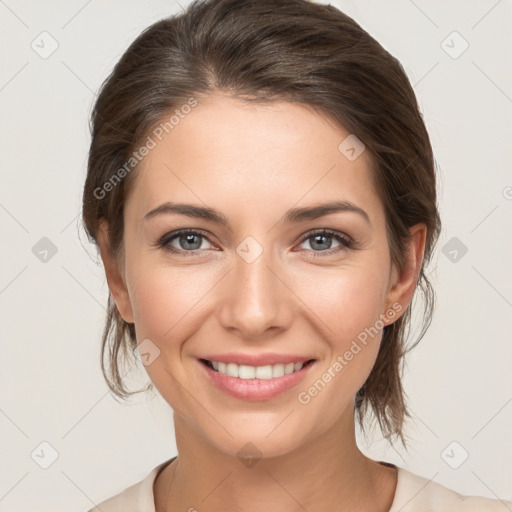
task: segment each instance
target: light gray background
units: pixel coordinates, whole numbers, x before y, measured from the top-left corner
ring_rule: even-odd
[[[149,24],[180,9],[177,3],[165,1],[0,1],[0,77],[1,161],[0,224],[1,228],[0,277],[1,352],[0,421],[1,454],[0,511],[85,510],[143,478],[154,466],[176,454],[171,410],[159,395],[148,401],[143,394],[125,406],[113,400],[100,374],[99,351],[107,293],[103,270],[79,225],[80,203],[89,141],[88,114],[98,87],[131,41]],[[429,333],[409,356],[405,384],[415,422],[409,425],[410,452],[392,449],[377,430],[370,447],[360,438],[362,451],[379,460],[387,460],[463,493],[512,499],[512,450],[511,317],[512,307],[511,236],[512,186],[510,140],[512,119],[511,40],[512,2],[504,0],[456,1],[331,1],[358,22],[402,62],[418,96],[442,174],[439,192],[444,228],[432,266],[439,304]],[[31,250],[45,236],[56,246],[58,252],[44,263]],[[467,253],[454,262],[441,251],[454,236],[467,247]],[[41,44],[43,30],[58,42],[58,49],[44,60],[30,45],[49,48],[49,38]],[[50,459],[50,448],[39,446],[44,440],[58,452],[58,459],[46,470],[35,463]],[[456,31],[470,44],[466,51],[454,59],[464,43],[451,32]],[[450,468],[462,459],[464,449],[470,456],[456,469]],[[148,382],[143,368],[138,383]]]

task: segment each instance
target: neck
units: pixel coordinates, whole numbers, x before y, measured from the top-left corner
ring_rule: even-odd
[[[391,506],[396,488],[396,470],[384,466],[363,455],[358,448],[355,440],[353,408],[344,414],[333,427],[309,443],[281,456],[243,462],[235,455],[225,453],[208,443],[175,414],[174,421],[179,457],[161,472],[154,484],[156,512],[172,512],[176,510],[190,510],[218,512],[228,509],[246,512],[254,512],[264,509],[268,511],[311,512],[330,510],[349,510],[353,512],[387,512]]]

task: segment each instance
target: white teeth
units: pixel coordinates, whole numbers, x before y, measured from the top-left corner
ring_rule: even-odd
[[[241,365],[239,367],[239,378],[244,379],[253,379],[255,378],[256,368],[251,366]]]
[[[232,363],[228,363],[230,364],[227,364],[226,372],[228,376],[234,377],[238,377],[239,375],[238,369],[238,365]]]
[[[284,364],[277,364],[272,367],[272,376],[275,377],[280,377],[284,375],[285,375],[284,368]]]
[[[214,369],[220,373],[233,377],[237,377],[243,379],[261,379],[266,380],[287,375],[300,370],[304,366],[304,362],[284,364],[267,365],[257,367],[245,365],[239,365],[232,363],[227,364],[225,363],[212,361],[211,363]]]
[[[268,365],[264,366],[256,367],[255,372],[255,377],[258,379],[271,379],[273,376],[273,372],[272,367],[271,365]]]

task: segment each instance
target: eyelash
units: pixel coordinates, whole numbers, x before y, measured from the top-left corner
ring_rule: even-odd
[[[312,253],[310,257],[314,258],[331,255],[345,250],[355,248],[355,242],[348,237],[336,231],[325,229],[321,229],[307,233],[301,240],[299,244],[301,244],[305,241],[318,235],[330,236],[340,243],[341,245],[332,249],[329,249],[320,251],[308,250],[308,252]],[[158,241],[156,245],[168,252],[175,254],[182,255],[187,257],[196,255],[198,251],[202,251],[201,249],[197,249],[189,251],[181,250],[175,248],[170,245],[170,242],[182,236],[189,235],[197,235],[209,241],[207,236],[201,231],[190,229],[183,229],[167,234]]]

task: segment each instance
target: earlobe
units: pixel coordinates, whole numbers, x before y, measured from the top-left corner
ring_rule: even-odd
[[[128,323],[134,323],[133,314],[128,292],[124,278],[119,268],[120,264],[114,257],[111,250],[108,234],[108,227],[105,221],[101,219],[98,231],[98,244],[102,260],[104,265],[107,281],[112,297],[116,304],[118,310],[123,319]]]
[[[397,320],[405,311],[409,305],[415,290],[424,255],[427,227],[423,222],[415,225],[409,229],[411,235],[405,256],[406,262],[405,268],[400,274],[395,266],[393,269],[387,300],[387,308],[384,315],[392,309],[394,314],[398,308],[400,312],[398,315],[392,314],[393,320],[388,322],[390,324]],[[390,319],[390,314],[386,316]]]

